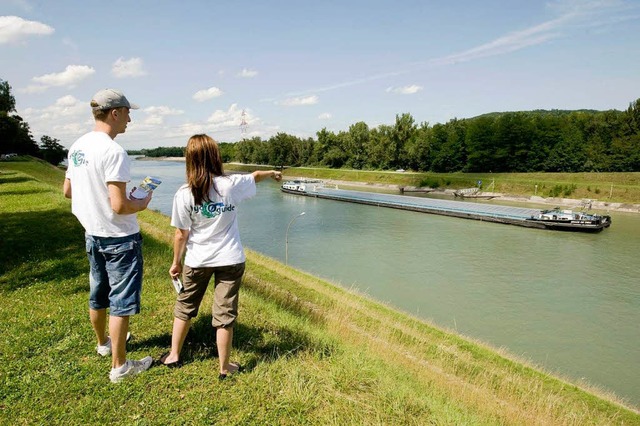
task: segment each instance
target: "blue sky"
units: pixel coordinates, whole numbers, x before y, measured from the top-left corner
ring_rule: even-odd
[[[19,114],[28,122],[37,141],[44,134],[59,139],[65,147],[94,126],[88,104],[94,92],[107,87],[119,89],[142,108],[132,112],[132,124],[117,141],[129,149],[184,145],[191,134],[205,132],[221,142],[232,142],[256,135],[265,139],[279,132],[312,138],[322,127],[338,132],[361,120],[371,127],[394,123],[396,114],[410,113],[417,122],[444,123],[453,118],[466,118],[489,112],[541,109],[624,109],[640,96],[640,0],[558,0],[410,1],[406,0],[242,1],[88,1],[0,0],[0,78],[10,83]],[[243,113],[248,125],[244,134],[240,129]]]

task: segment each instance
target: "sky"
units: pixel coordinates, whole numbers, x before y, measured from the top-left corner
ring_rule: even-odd
[[[141,109],[133,110],[127,132],[116,139],[127,149],[184,146],[191,135],[205,132],[220,142],[233,142],[256,136],[266,139],[280,132],[307,138],[324,128],[334,132],[347,131],[351,125],[363,121],[371,128],[393,124],[397,115],[410,112],[416,123],[438,124],[491,112],[543,109],[570,109],[623,110],[640,97],[640,0],[421,0],[351,0],[193,1],[0,0],[0,78],[10,84],[18,113],[29,125],[37,142],[44,134],[57,139],[67,148],[80,136],[94,128],[89,103],[94,93],[105,88],[119,89]]]

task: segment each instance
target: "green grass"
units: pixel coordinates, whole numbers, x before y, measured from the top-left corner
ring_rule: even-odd
[[[0,379],[0,424],[104,424],[111,421],[126,424],[269,424],[357,425],[492,424],[565,424],[569,425],[640,424],[640,415],[614,401],[582,389],[502,355],[492,349],[443,330],[253,252],[248,252],[247,271],[241,294],[239,323],[236,328],[232,357],[246,367],[246,371],[224,382],[217,382],[217,355],[211,325],[211,294],[207,294],[183,350],[184,367],[178,370],[156,367],[133,379],[113,386],[108,379],[110,360],[98,357],[87,311],[88,271],[82,229],[70,212],[70,203],[61,196],[62,172],[45,164],[31,161],[0,163]],[[170,265],[172,231],[167,217],[148,211],[139,215],[144,237],[145,273],[142,313],[131,318],[133,338],[128,347],[130,357],[158,356],[169,347],[174,293],[167,272]]]

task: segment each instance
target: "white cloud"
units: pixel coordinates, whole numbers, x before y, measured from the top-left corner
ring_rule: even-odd
[[[30,36],[36,35],[50,35],[54,33],[54,28],[40,22],[34,21],[28,21],[16,16],[0,16],[0,44],[12,42],[17,42]]]
[[[222,142],[235,141],[245,138],[256,136],[267,138],[275,134],[280,130],[279,126],[268,126],[263,123],[261,119],[253,115],[252,111],[248,109],[242,109],[236,104],[231,104],[227,110],[222,109],[214,111],[205,122],[188,122],[177,125],[169,126],[162,129],[162,139],[180,139],[180,143],[186,143],[187,138],[195,134],[202,133],[207,133],[216,140]],[[242,114],[244,110],[244,118],[248,125],[246,133],[242,132],[240,126],[243,117]],[[158,130],[157,126],[153,126],[152,131],[157,132]]]
[[[136,57],[126,60],[120,56],[112,66],[112,74],[117,78],[138,77],[147,75],[147,72],[143,68],[143,59]]]
[[[58,118],[64,117],[76,119],[85,116],[90,115],[90,109],[89,102],[83,102],[71,95],[66,95],[56,100],[54,104],[39,110],[35,109],[30,109],[29,112],[37,120],[50,120],[54,121]]]
[[[95,70],[91,67],[84,65],[68,65],[63,72],[47,74],[39,77],[34,77],[32,80],[46,86],[73,86],[78,82],[95,73]]]
[[[294,97],[285,99],[281,101],[276,102],[277,105],[288,106],[298,106],[313,105],[318,103],[318,96],[312,95],[313,96],[301,97]]]
[[[223,93],[218,87],[212,87],[207,89],[201,90],[197,92],[193,95],[193,99],[197,101],[202,102],[221,96]]]
[[[194,123],[190,122],[188,123],[184,123],[178,126],[169,128],[165,130],[164,135],[168,138],[180,138],[184,140],[182,143],[186,144],[187,138],[195,134],[206,133],[206,128],[204,124],[200,123]],[[160,146],[156,144],[155,146]]]
[[[410,94],[414,94],[422,90],[423,90],[423,86],[415,85],[407,85],[409,86],[395,87],[390,87],[386,89],[386,92],[391,93],[407,95]]]
[[[258,75],[258,72],[254,70],[246,69],[248,68],[243,68],[242,71],[237,74],[237,76],[245,78],[252,78]]]
[[[144,121],[144,124],[158,125],[164,123],[164,117],[169,116],[176,116],[184,114],[183,110],[174,109],[167,106],[154,106],[143,109],[142,111],[149,115]]]
[[[36,140],[39,140],[42,135],[46,135],[60,140],[62,145],[69,147],[77,138],[91,129],[94,122],[91,113],[89,102],[80,100],[71,95],[67,95],[56,99],[53,104],[40,109],[32,108],[28,108],[20,112],[21,116],[28,122]]]
[[[37,93],[42,92],[52,87],[66,87],[71,88],[75,87],[77,83],[94,74],[96,70],[91,67],[84,65],[69,65],[63,72],[47,74],[45,75],[32,78],[32,81],[38,84],[28,86],[27,88],[19,90],[20,92],[33,93]]]
[[[207,120],[207,122],[213,124],[213,128],[216,129],[233,126],[239,127],[242,120],[242,110],[238,108],[237,104],[233,103],[227,111],[221,110],[215,110],[211,116]],[[249,122],[248,121],[246,111],[245,112],[245,121]]]
[[[318,119],[323,120],[327,120],[332,118],[332,114],[330,113],[323,113],[318,116]]]
[[[215,110],[207,120],[208,125],[207,126],[208,131],[214,131],[218,133],[240,132],[240,128],[243,118],[251,132],[261,132],[265,130],[264,126],[261,119],[253,115],[252,110],[239,108],[235,102],[226,110]]]
[[[167,106],[153,106],[149,107],[143,109],[142,111],[149,114],[166,116],[173,115],[180,115],[184,113],[184,110],[174,109]]]
[[[90,111],[89,102],[83,102],[71,95],[67,95],[57,99],[54,105],[47,108],[46,110],[58,115],[65,116],[69,116],[76,117],[87,114],[88,111]]]

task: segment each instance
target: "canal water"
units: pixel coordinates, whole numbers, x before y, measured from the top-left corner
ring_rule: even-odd
[[[282,193],[274,181],[259,183],[257,196],[241,205],[238,216],[244,246],[285,262],[286,231],[288,226],[288,264],[362,293],[408,313],[499,348],[577,383],[589,384],[615,393],[632,405],[640,408],[640,285],[638,259],[640,248],[640,214],[611,212],[613,225],[599,234],[571,233],[533,229],[299,196]],[[170,215],[173,194],[184,181],[184,162],[133,161],[134,182],[147,175],[160,176],[164,182],[156,191],[149,207]]]

